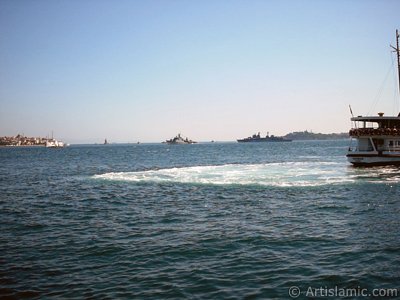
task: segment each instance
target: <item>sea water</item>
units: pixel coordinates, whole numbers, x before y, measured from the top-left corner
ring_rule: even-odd
[[[300,290],[300,298],[313,298],[309,289],[328,289],[357,289],[371,293],[375,289],[399,289],[400,278],[400,168],[394,167],[353,168],[345,159],[348,141],[295,141],[291,143],[210,143],[187,145],[146,144],[134,145],[78,145],[61,149],[33,148],[0,148],[0,297],[21,298],[72,298],[207,299],[285,299],[293,296],[293,288]]]

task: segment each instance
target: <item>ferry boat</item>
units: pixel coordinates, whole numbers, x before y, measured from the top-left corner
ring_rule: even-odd
[[[191,144],[198,143],[194,141],[187,138],[183,138],[180,133],[178,135],[171,139],[167,140],[164,142],[162,143],[173,144]]]
[[[257,133],[259,134],[254,134],[250,137],[245,138],[241,139],[238,139],[237,142],[291,142],[292,140],[281,137],[277,137],[273,135],[269,136],[269,132],[265,137],[261,137],[260,132]]]
[[[400,165],[400,112],[398,116],[384,116],[384,113],[378,113],[378,116],[359,116],[350,118],[354,125],[349,134],[351,138],[351,143],[347,155],[347,160],[355,166],[393,165]],[[400,93],[400,60],[399,33],[396,29],[396,47],[392,46],[397,55],[399,88]],[[352,144],[355,139],[355,145]]]

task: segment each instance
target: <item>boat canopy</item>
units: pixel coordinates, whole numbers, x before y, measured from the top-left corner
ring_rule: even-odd
[[[386,116],[388,117],[380,116],[368,116],[362,117],[364,116],[357,116],[359,117],[355,117],[351,118],[351,121],[358,122],[369,122],[378,123],[380,127],[394,127],[392,126],[400,127],[400,116]]]

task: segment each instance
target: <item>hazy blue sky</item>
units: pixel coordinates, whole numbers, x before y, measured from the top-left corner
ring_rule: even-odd
[[[326,133],[347,131],[350,125],[348,104],[351,104],[355,115],[383,112],[397,115],[400,101],[395,98],[395,74],[391,68],[393,56],[388,45],[394,44],[395,29],[400,27],[400,1],[396,0],[321,0],[317,1],[217,0],[104,1],[100,0],[44,1],[0,0],[0,136],[21,133],[30,136],[45,136],[53,130],[56,137],[71,143],[88,142],[101,142],[106,138],[113,142],[158,142],[172,137],[179,132],[196,140],[233,140],[258,132],[282,135],[292,131],[307,130]]]

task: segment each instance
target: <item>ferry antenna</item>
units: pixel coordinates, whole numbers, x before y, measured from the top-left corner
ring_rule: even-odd
[[[396,52],[398,68],[398,72],[399,90],[399,96],[400,94],[400,55],[399,38],[399,32],[396,28],[396,47],[395,47],[391,45],[391,49],[392,48],[395,50],[392,52]]]

